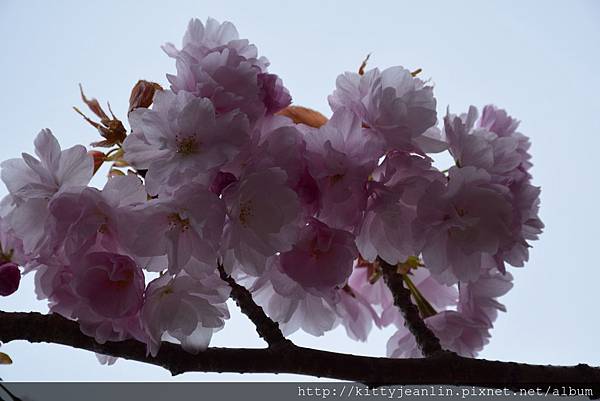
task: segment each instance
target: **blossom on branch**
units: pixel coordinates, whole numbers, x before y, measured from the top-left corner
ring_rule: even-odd
[[[291,346],[285,336],[299,330],[318,336],[341,326],[352,340],[366,341],[373,328],[395,327],[395,332],[386,344],[390,357],[426,357],[445,349],[473,357],[488,343],[498,312],[506,309],[498,299],[512,288],[512,276],[505,265],[522,266],[528,258],[529,241],[536,240],[544,227],[538,216],[540,189],[532,184],[529,138],[518,132],[518,122],[503,110],[491,105],[459,116],[447,113],[440,130],[433,86],[402,66],[366,70],[366,59],[358,73],[346,72],[337,78],[335,91],[328,97],[331,116],[294,104],[280,77],[268,71],[268,60],[228,22],[191,20],[179,49],[168,43],[163,50],[175,60],[176,75],[166,75],[170,86],[140,80],[132,90],[127,112],[131,133],[114,116],[108,117],[95,99],[83,100],[99,118],[104,141],[91,145],[109,148],[101,152],[78,145],[63,151],[49,129],[42,130],[34,141],[37,158],[25,153],[0,165],[8,194],[0,203],[0,296],[16,292],[22,271],[35,273],[37,297],[48,300],[50,311],[78,322],[82,332],[101,343],[132,338],[144,344],[149,355],[156,356],[163,341],[176,343],[192,354],[207,349],[213,334],[223,328],[229,316],[227,301],[230,296],[257,326],[257,331],[272,348]],[[111,163],[108,181],[101,190],[89,183],[104,163]],[[442,172],[432,154],[448,150],[455,164]]]

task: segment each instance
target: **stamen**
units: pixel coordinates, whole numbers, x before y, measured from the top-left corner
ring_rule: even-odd
[[[249,217],[250,219],[253,215],[252,210],[252,201],[245,201],[240,204],[239,220],[244,227],[247,227],[249,222]]]
[[[160,295],[161,299],[163,297],[171,294],[174,293],[173,288],[172,290],[171,286],[167,286],[166,288],[161,291]]]
[[[336,174],[329,177],[329,179],[330,185],[334,185],[338,182],[343,179],[344,175],[342,174]]]
[[[168,217],[170,225],[170,229],[173,229],[178,228],[183,232],[187,231],[190,227],[190,223],[188,218],[183,218],[177,213],[173,213],[168,215]]]
[[[124,288],[126,287],[132,282],[134,275],[132,271],[128,271],[125,278],[120,280],[112,281],[112,285],[117,288]]]
[[[198,152],[199,144],[194,136],[190,136],[182,138],[176,136],[177,148],[176,152],[183,155],[189,155]]]

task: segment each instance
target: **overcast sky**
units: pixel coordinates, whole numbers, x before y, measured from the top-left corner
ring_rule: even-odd
[[[32,141],[41,128],[51,128],[64,147],[95,140],[95,133],[70,107],[80,104],[77,84],[81,82],[89,95],[111,102],[114,112],[124,119],[131,87],[140,77],[166,84],[165,73],[175,71],[174,64],[159,48],[167,40],[179,45],[189,18],[232,20],[243,38],[249,38],[271,62],[270,71],[280,75],[297,103],[329,113],[326,97],[334,88],[336,75],[348,70],[355,71],[366,54],[372,53],[369,66],[383,68],[395,65],[424,69],[421,76],[434,82],[439,114],[449,106],[456,114],[467,110],[468,106],[495,103],[522,121],[521,131],[532,139],[534,184],[542,186],[541,216],[547,227],[539,242],[535,242],[526,268],[510,270],[515,276],[515,288],[503,299],[509,313],[499,315],[491,342],[480,356],[484,358],[549,364],[600,363],[597,341],[600,272],[597,252],[600,235],[598,205],[598,150],[600,143],[600,80],[598,70],[600,39],[600,3],[595,1],[335,1],[144,1],[104,1],[100,2],[0,0],[0,161],[32,150]],[[113,367],[99,366],[93,354],[59,346],[14,342],[1,346],[15,360],[12,366],[0,366],[0,376],[5,380],[171,380],[170,374],[161,368],[120,360]],[[392,331],[374,332],[367,343],[356,343],[346,337],[342,328],[317,339],[299,332],[291,338],[300,345],[362,354],[384,355],[386,342]],[[259,347],[263,345],[248,320],[232,306],[232,318],[210,345],[238,347]],[[21,289],[11,297],[0,299],[0,310],[48,310],[43,302],[35,301],[31,277],[25,277]],[[193,374],[180,375],[176,380],[296,380],[302,377],[286,375]]]

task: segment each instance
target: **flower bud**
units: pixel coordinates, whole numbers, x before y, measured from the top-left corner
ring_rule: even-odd
[[[93,157],[94,168],[93,170],[94,174],[97,172],[102,165],[105,160],[106,160],[106,156],[103,152],[99,151],[91,150],[93,151],[88,151],[88,154]]]
[[[157,90],[161,90],[163,89],[160,85],[156,83],[143,80],[139,80],[135,85],[132,90],[129,101],[129,112],[139,107],[144,108],[148,108],[152,104],[154,95]]]
[[[19,269],[17,265],[13,263],[10,262],[0,265],[0,296],[7,296],[13,294],[18,289],[20,282],[21,274]]]

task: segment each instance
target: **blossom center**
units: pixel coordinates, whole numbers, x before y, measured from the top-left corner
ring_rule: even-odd
[[[461,207],[455,207],[456,213],[457,211],[458,216],[462,217],[466,215],[467,213],[465,209]]]
[[[193,154],[198,152],[199,148],[199,144],[194,136],[188,136],[182,138],[178,136],[176,138],[177,148],[176,152],[182,155],[188,155]]]
[[[331,186],[335,185],[335,184],[343,179],[344,175],[342,174],[336,174],[329,177],[329,181]]]
[[[13,249],[5,250],[3,249],[1,243],[0,246],[0,262],[4,263],[8,263],[12,261],[12,258],[14,251]]]
[[[172,286],[168,286],[160,292],[160,295],[161,299],[163,297],[174,293],[174,290],[170,287]]]
[[[311,241],[310,250],[311,257],[316,260],[320,258],[320,256],[325,252],[319,248],[319,245],[317,241],[317,238],[313,238]]]
[[[170,229],[180,229],[182,233],[183,232],[187,231],[190,227],[190,225],[189,218],[183,218],[177,213],[173,213],[168,215],[168,217],[170,225]]]
[[[134,276],[133,272],[132,271],[128,271],[124,273],[126,277],[122,279],[118,280],[111,280],[111,285],[112,283],[113,288],[120,289],[122,289],[128,287],[133,280]]]
[[[245,201],[240,204],[240,208],[239,215],[238,217],[240,222],[244,227],[248,227],[249,219],[253,216],[252,205],[252,201]]]

